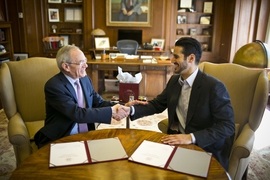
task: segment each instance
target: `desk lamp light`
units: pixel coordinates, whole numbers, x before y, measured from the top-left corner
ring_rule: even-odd
[[[93,47],[95,47],[95,42],[94,44],[95,37],[104,36],[107,34],[101,29],[97,28],[97,29],[92,30],[91,34],[93,37],[93,42],[92,40],[93,44]]]

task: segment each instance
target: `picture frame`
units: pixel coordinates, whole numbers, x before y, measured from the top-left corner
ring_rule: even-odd
[[[62,0],[48,0],[48,3],[62,3]]]
[[[49,8],[48,11],[49,22],[59,22],[60,21],[59,14],[59,9],[55,8]]]
[[[203,30],[202,28],[202,35],[210,35],[210,30],[208,28],[204,28]]]
[[[214,2],[204,2],[204,7],[203,12],[206,13],[212,13],[213,3]]]
[[[193,28],[192,29],[191,27],[190,32],[191,37],[193,35],[197,35],[197,29]]]
[[[206,43],[201,43],[202,49],[202,51],[208,51],[208,44]]]
[[[64,21],[67,22],[82,22],[82,9],[80,8],[65,8],[65,17]]]
[[[63,47],[64,46],[65,46],[70,44],[70,36],[65,34],[59,34],[59,37],[63,37],[65,39],[63,40],[65,41],[61,42]]]
[[[199,22],[199,24],[210,24],[211,20],[211,16],[201,16]]]
[[[184,35],[184,30],[182,29],[177,29],[176,32],[177,35]]]
[[[84,1],[82,0],[76,0],[76,3],[80,3]]]
[[[194,10],[195,8],[195,1],[193,0],[178,0],[178,5],[179,3],[178,8],[178,10],[183,9],[187,9],[187,11],[191,11],[191,9]]]
[[[177,24],[186,24],[187,22],[186,16],[184,15],[178,15],[177,18]]]
[[[155,49],[155,47],[158,47],[162,49],[164,48],[165,40],[166,39],[161,39],[153,38],[151,39],[151,43]]]
[[[95,48],[98,49],[110,48],[110,46],[109,37],[95,37]]]
[[[28,53],[16,53],[15,51],[14,56],[14,60],[18,61],[26,59],[29,57]]]
[[[106,25],[108,26],[112,26],[131,27],[151,27],[152,25],[152,19],[153,13],[152,4],[152,0],[144,0],[142,4],[141,3],[141,8],[138,9],[133,16],[134,18],[130,20],[127,19],[127,16],[121,15],[120,16],[121,5],[120,0],[106,0]]]

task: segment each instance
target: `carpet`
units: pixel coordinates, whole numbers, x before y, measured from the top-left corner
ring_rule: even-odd
[[[270,179],[270,143],[265,147],[265,143],[267,144],[269,140],[265,138],[270,136],[270,131],[268,130],[270,126],[266,123],[269,123],[270,115],[270,111],[266,110],[263,120],[262,124],[256,132],[255,146],[251,154],[251,158],[248,171],[247,180],[266,180]],[[16,162],[13,148],[8,139],[7,134],[7,127],[8,121],[4,112],[2,108],[0,111],[0,180],[8,180],[10,176],[16,167]],[[139,119],[131,123],[130,126],[132,128],[146,129],[148,130],[159,131],[156,126],[159,121],[166,118],[167,114],[166,109],[163,113]],[[119,127],[125,128],[125,119],[119,121],[112,121],[113,125],[109,125],[101,124],[98,129]],[[265,130],[261,133],[262,129]],[[259,136],[265,136],[262,138]]]

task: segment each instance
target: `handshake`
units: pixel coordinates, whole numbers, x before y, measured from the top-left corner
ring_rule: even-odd
[[[136,100],[133,100],[133,101],[126,103],[125,106],[118,104],[115,105],[111,107],[112,109],[112,118],[113,118],[118,121],[119,121],[124,118],[130,115],[130,110],[131,106],[138,104],[140,104],[145,105],[149,103],[147,102],[140,101]]]

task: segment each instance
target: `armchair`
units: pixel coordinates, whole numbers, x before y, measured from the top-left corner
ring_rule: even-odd
[[[2,64],[0,71],[0,98],[6,115],[9,121],[8,126],[8,133],[9,141],[13,146],[16,158],[16,162],[17,166],[33,152],[37,149],[37,148],[33,140],[35,134],[40,128],[44,126],[45,112],[45,103],[44,86],[47,80],[54,75],[59,72],[59,70],[56,64],[56,60],[47,58],[35,57],[36,58],[31,58],[20,61],[13,61]]]
[[[261,122],[266,106],[268,98],[268,79],[265,70],[259,69],[252,69],[236,64],[229,63],[219,64],[215,64],[207,62],[202,62],[204,63],[199,64],[199,68],[204,72],[217,78],[223,82],[227,88],[231,99],[232,106],[234,110],[235,116],[235,124],[236,128],[235,135],[235,140],[233,144],[229,160],[229,165],[228,172],[232,178],[237,180],[242,178],[247,168],[250,158],[250,154],[252,150],[255,137],[255,132],[259,126]],[[159,128],[163,133],[167,133],[168,124],[168,120],[162,120],[158,125]]]

